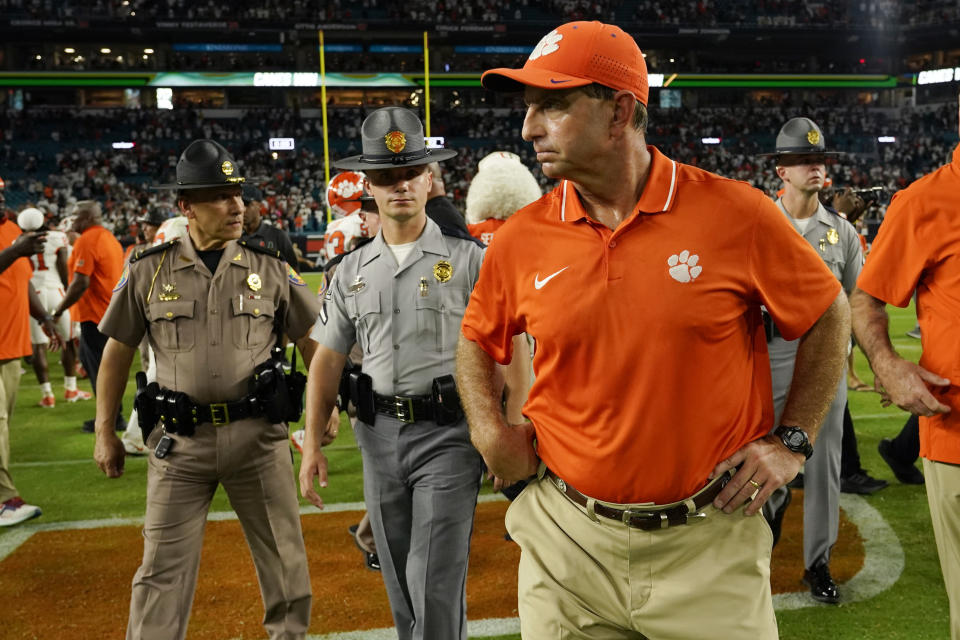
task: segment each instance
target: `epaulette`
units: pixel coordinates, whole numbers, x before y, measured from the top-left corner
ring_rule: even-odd
[[[179,243],[179,238],[175,238],[167,242],[145,249],[139,251],[132,255],[129,261],[131,264],[147,256],[162,252]]]
[[[277,259],[283,259],[281,254],[278,250],[252,244],[245,240],[239,240],[238,244],[244,248],[270,256]]]
[[[458,227],[454,227],[438,224],[442,235],[457,238],[471,242],[485,249],[486,245],[478,239],[471,235],[467,232]]]
[[[346,256],[351,254],[370,242],[372,242],[373,238],[365,238],[359,238],[355,246],[351,250],[333,257],[323,265],[323,271],[328,273],[342,261]]]

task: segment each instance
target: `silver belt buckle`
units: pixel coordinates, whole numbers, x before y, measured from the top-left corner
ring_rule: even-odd
[[[394,397],[395,413],[395,417],[399,420],[405,423],[412,423],[416,421],[415,419],[413,407],[413,398],[408,397],[406,398]],[[406,417],[404,417],[403,412],[404,408],[406,411]]]

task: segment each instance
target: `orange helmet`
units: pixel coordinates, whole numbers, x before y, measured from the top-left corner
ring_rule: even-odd
[[[363,194],[363,182],[365,177],[362,172],[346,171],[338,174],[330,180],[327,191],[327,202],[332,212],[333,216],[339,218],[353,213],[359,210],[361,205],[360,199]]]

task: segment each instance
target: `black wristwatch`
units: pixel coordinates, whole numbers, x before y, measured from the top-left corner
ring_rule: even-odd
[[[795,453],[802,453],[807,460],[813,455],[813,447],[804,431],[798,427],[781,425],[775,429],[774,435],[780,438],[786,448]]]

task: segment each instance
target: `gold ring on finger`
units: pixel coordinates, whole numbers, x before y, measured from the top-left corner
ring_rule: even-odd
[[[758,490],[762,488],[762,484],[759,483],[752,479],[751,479],[747,481],[752,485]]]

